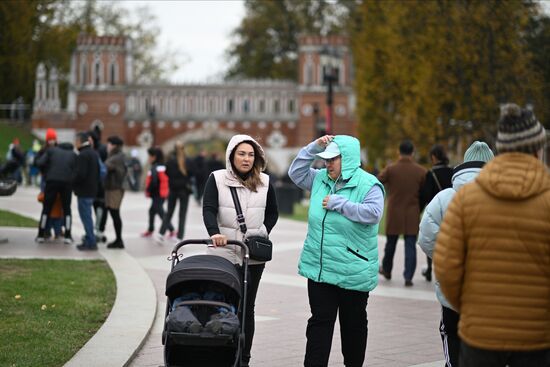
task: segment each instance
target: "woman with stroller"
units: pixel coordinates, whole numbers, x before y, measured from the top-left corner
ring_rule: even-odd
[[[359,141],[354,137],[342,135],[325,135],[301,149],[289,169],[289,176],[296,185],[311,192],[308,220],[308,230],[299,262],[299,273],[308,279],[308,295],[311,312],[306,331],[307,339],[304,366],[308,367],[328,365],[334,327],[337,315],[340,323],[341,341],[345,367],[362,367],[365,358],[368,329],[366,308],[370,291],[374,289],[378,282],[378,226],[384,210],[384,188],[377,178],[361,169]],[[316,157],[324,160],[326,168],[316,169],[311,166]]]
[[[171,221],[176,205],[179,200],[179,214],[177,238],[179,240],[183,239],[187,212],[188,207],[189,197],[192,192],[190,165],[186,157],[183,143],[178,141],[173,152],[166,165],[166,171],[169,181],[168,207],[159,233],[158,241],[163,241],[165,233],[169,227],[172,227]],[[170,230],[170,238],[176,237],[176,233]]]
[[[262,173],[266,166],[265,154],[261,145],[248,135],[234,135],[229,142],[226,151],[226,168],[215,171],[207,178],[203,199],[203,220],[215,248],[211,251],[231,261],[236,264],[240,263],[240,250],[234,246],[227,246],[227,240],[244,240],[236,219],[236,210],[232,197],[230,187],[235,187],[245,220],[247,228],[246,236],[262,236],[267,237],[278,220],[278,210],[275,192],[268,175]],[[246,315],[244,315],[245,325],[245,343],[242,356],[243,366],[248,366],[251,355],[251,350],[254,331],[254,311],[255,301],[261,277],[265,266],[265,262],[250,260],[249,270]]]

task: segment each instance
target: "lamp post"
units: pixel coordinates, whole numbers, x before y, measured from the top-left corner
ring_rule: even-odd
[[[146,101],[146,111],[150,121],[151,127],[151,135],[152,137],[151,146],[154,147],[156,143],[156,125],[155,121],[156,113],[156,109],[154,105],[150,103],[148,99]]]
[[[333,86],[338,84],[339,80],[339,56],[336,49],[332,47],[325,46],[320,53],[323,70],[323,83],[327,85],[326,112],[326,127],[325,129],[327,134],[333,134]]]

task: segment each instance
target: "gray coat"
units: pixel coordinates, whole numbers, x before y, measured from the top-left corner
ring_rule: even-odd
[[[118,148],[114,148],[110,153],[105,163],[108,172],[105,181],[105,190],[118,190],[123,189],[123,184],[126,177],[127,169],[125,163],[125,156],[123,152]]]

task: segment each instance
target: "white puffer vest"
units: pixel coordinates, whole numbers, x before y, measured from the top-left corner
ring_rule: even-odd
[[[236,187],[237,193],[244,216],[247,228],[246,236],[253,236],[258,235],[268,237],[267,230],[263,223],[264,221],[269,183],[269,176],[263,173],[259,174],[263,185],[257,187],[257,192],[254,192],[245,187],[226,169],[222,169],[212,173],[216,182],[218,193],[218,215],[217,219],[220,233],[226,236],[230,240],[237,240],[244,241],[244,236],[241,231],[237,220],[237,216],[229,186]],[[234,263],[241,263],[242,254],[238,247],[234,246],[227,246],[223,248],[219,247],[209,249],[209,254],[213,254],[221,256],[229,260]],[[250,264],[261,264],[262,262],[250,260]]]

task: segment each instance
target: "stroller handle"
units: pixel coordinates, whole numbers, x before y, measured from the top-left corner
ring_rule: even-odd
[[[203,244],[209,246],[213,246],[212,240],[208,238],[209,239],[190,239],[181,241],[177,243],[174,247],[172,251],[172,256],[177,256],[177,253],[180,248],[186,245],[195,244]],[[248,259],[249,257],[249,249],[247,245],[241,241],[235,240],[228,240],[226,245],[233,245],[241,247],[245,252],[245,258]]]

